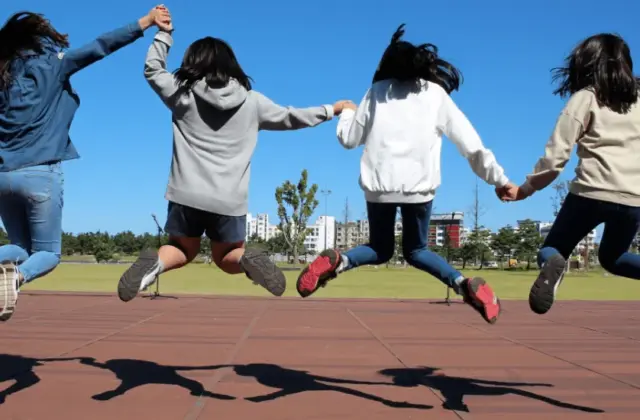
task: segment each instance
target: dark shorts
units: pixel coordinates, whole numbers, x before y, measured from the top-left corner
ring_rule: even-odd
[[[198,238],[205,234],[212,241],[223,243],[233,243],[245,241],[246,231],[246,216],[233,216],[221,215],[196,209],[169,201],[168,210],[168,214],[165,226],[165,232],[172,236]]]

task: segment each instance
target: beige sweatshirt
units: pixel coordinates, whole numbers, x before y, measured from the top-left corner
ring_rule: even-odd
[[[536,164],[533,172],[522,187],[527,194],[543,189],[554,181],[569,161],[573,147],[577,143],[579,160],[575,177],[570,186],[571,193],[585,197],[637,207],[640,207],[640,104],[636,103],[627,114],[616,113],[605,107],[600,107],[594,93],[589,90],[583,90],[573,94],[559,116],[552,134],[546,145],[544,155]]]

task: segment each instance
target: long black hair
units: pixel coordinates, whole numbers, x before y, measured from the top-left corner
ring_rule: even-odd
[[[209,87],[223,87],[227,85],[232,78],[235,79],[248,90],[252,90],[251,79],[243,70],[237,60],[232,48],[224,41],[220,39],[211,37],[206,37],[196,41],[190,45],[185,53],[181,66],[175,72],[175,76],[179,85],[188,88],[198,81],[204,79]]]
[[[3,27],[0,30],[0,89],[6,89],[11,83],[12,78],[11,71],[12,63],[17,59],[22,58],[24,53],[29,53],[37,55],[43,54],[47,48],[69,48],[68,35],[59,33],[51,25],[42,15],[30,12],[19,12],[10,17]]]
[[[404,23],[398,27],[392,38],[390,44],[385,51],[373,78],[373,83],[388,79],[396,79],[402,81],[409,81],[414,80],[418,83],[422,79],[438,84],[449,93],[458,89],[462,81],[462,73],[455,67],[438,56],[438,49],[435,45],[427,43],[425,44],[415,45],[401,39],[404,34]]]
[[[570,54],[565,58],[565,66],[553,69],[553,81],[559,81],[559,85],[553,93],[562,97],[569,96],[583,89],[589,88],[593,90],[600,104],[618,113],[626,113],[638,99],[638,91],[640,83],[633,73],[633,63],[631,58],[629,46],[619,35],[603,33],[589,37],[576,46]]]

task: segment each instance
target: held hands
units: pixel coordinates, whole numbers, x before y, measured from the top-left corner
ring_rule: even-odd
[[[170,31],[173,30],[171,19],[171,16],[168,9],[162,4],[155,7],[145,16],[138,21],[142,30],[145,30],[152,26],[158,26],[162,30]]]
[[[530,196],[527,192],[523,187],[519,187],[511,183],[509,183],[504,186],[496,188],[495,191],[497,196],[500,200],[504,202],[520,201]]]
[[[334,115],[340,115],[344,109],[351,109],[356,111],[357,107],[352,101],[348,100],[343,100],[336,102],[333,106],[334,111]]]
[[[158,16],[155,21],[156,24],[161,31],[168,32],[172,32],[173,28],[171,15],[168,9],[164,5],[160,5],[155,8],[158,12]]]

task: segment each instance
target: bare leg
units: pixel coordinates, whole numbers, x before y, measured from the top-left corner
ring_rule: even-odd
[[[182,267],[190,262],[197,256],[200,249],[200,238],[169,236],[169,245],[162,246],[159,251],[151,250],[146,250],[142,252],[136,261],[122,276],[118,285],[118,292],[119,298],[126,303],[136,297],[139,292],[145,290],[156,281],[158,277],[161,273]]]
[[[200,238],[195,238],[171,236],[169,238],[169,244],[162,246],[158,252],[158,258],[162,266],[162,273],[180,268],[188,264],[196,258],[200,250]]]
[[[225,272],[229,274],[239,274],[244,272],[240,264],[240,261],[245,251],[244,247],[245,245],[244,241],[232,243],[224,243],[211,241],[211,250],[212,258],[216,265]]]
[[[250,250],[245,250],[245,241],[230,243],[215,242],[211,241],[212,257],[217,266],[225,272],[229,274],[238,274],[243,273],[256,284],[260,285],[276,296],[281,296],[284,292],[286,288],[286,278],[282,272],[269,258],[266,254]]]

